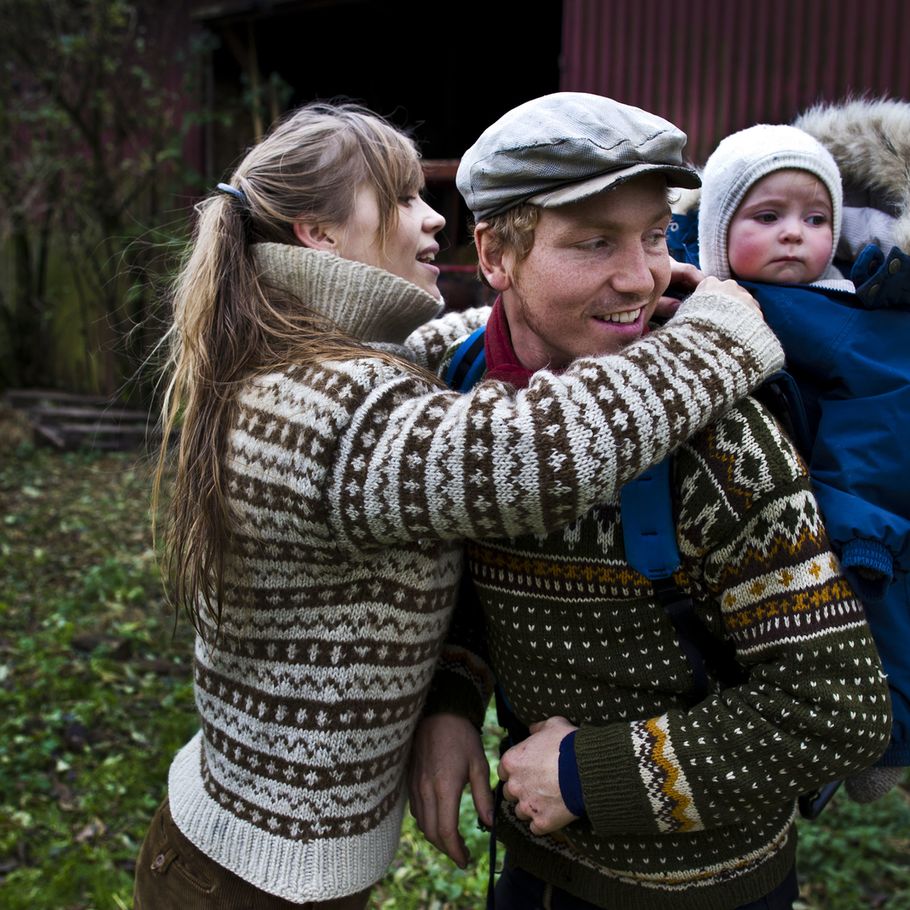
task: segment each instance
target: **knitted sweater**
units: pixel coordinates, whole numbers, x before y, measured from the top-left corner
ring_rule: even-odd
[[[614,495],[559,532],[468,544],[468,566],[484,614],[478,623],[458,614],[426,710],[459,710],[476,718],[480,701],[465,676],[465,647],[481,656],[476,628],[484,628],[490,663],[517,718],[523,725],[561,715],[580,727],[575,746],[587,816],[551,836],[537,837],[505,806],[496,829],[517,864],[587,900],[611,910],[725,910],[760,898],[780,882],[795,861],[794,800],[797,794],[871,764],[886,745],[890,724],[887,688],[862,610],[832,555],[802,463],[767,412],[754,399],[746,399],[674,454],[678,544],[684,561],[675,578],[713,632],[731,639],[750,679],[745,684],[716,691],[689,711],[693,677],[670,620],[648,581],[625,562],[619,497]]]
[[[460,538],[548,532],[585,512],[737,399],[782,361],[774,335],[755,316],[722,297],[704,295],[683,307],[672,328],[655,334],[624,356],[582,360],[559,377],[542,373],[525,392],[492,383],[468,397],[441,390],[406,366],[382,360],[365,348],[363,357],[311,366],[288,365],[241,387],[225,467],[225,485],[236,532],[227,559],[226,600],[219,646],[210,649],[200,639],[195,650],[195,692],[202,730],[177,755],[169,776],[171,810],[179,829],[206,854],[255,886],[294,902],[330,899],[358,891],[380,878],[396,851],[403,803],[403,775],[407,752],[447,627],[462,563]],[[439,307],[433,297],[386,272],[324,253],[278,244],[257,245],[256,259],[268,284],[286,288],[361,342],[398,346]],[[417,361],[434,369],[449,343],[488,315],[484,310],[435,321],[406,340]]]

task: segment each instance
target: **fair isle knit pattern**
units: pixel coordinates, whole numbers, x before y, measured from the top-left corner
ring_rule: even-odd
[[[550,531],[583,512],[711,418],[781,362],[777,341],[756,318],[723,297],[704,296],[685,306],[672,331],[657,332],[624,358],[587,359],[558,377],[544,373],[524,392],[491,383],[467,397],[439,390],[412,369],[370,355],[308,367],[291,365],[250,381],[240,390],[224,476],[236,529],[228,559],[226,603],[218,646],[196,642],[195,689],[202,730],[175,758],[169,780],[171,811],[180,830],[206,854],[247,881],[293,902],[330,899],[358,891],[381,878],[397,847],[407,751],[449,622],[462,563],[460,538]],[[382,270],[301,248],[264,243],[255,252],[268,283],[291,291],[360,341],[407,347],[432,370],[451,341],[485,318],[486,311],[444,317],[405,340],[439,306],[431,296]]]
[[[466,556],[482,607],[491,664],[517,716],[526,724],[561,715],[580,727],[575,746],[588,817],[549,837],[534,837],[508,806],[498,831],[518,864],[601,907],[628,910],[714,910],[742,905],[770,891],[794,863],[794,799],[802,792],[872,763],[887,743],[890,720],[887,689],[862,608],[838,571],[802,464],[767,412],[748,398],[673,455],[678,540],[683,561],[676,578],[714,633],[731,639],[751,676],[745,684],[717,690],[690,710],[691,673],[671,623],[648,581],[626,564],[618,497],[613,497],[554,534],[469,543]],[[456,667],[443,662],[432,692],[448,690],[446,708],[452,710],[460,686],[465,714],[474,714],[476,702]]]

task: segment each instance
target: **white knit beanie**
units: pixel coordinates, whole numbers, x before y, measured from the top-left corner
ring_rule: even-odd
[[[705,274],[724,279],[731,277],[728,255],[728,234],[730,222],[749,190],[758,180],[772,172],[784,169],[797,169],[807,171],[817,177],[828,189],[832,204],[832,252],[825,271],[830,272],[841,229],[843,194],[840,173],[832,155],[816,139],[800,129],[787,125],[759,124],[733,134],[723,139],[709,158],[703,170],[699,217],[699,256],[701,269]]]

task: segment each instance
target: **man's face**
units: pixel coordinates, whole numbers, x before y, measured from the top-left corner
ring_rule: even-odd
[[[665,180],[661,175],[646,175],[576,203],[541,210],[530,255],[518,265],[507,250],[502,257],[508,286],[503,292],[503,301],[515,351],[523,365],[531,369],[562,368],[578,357],[618,352],[641,336],[669,282],[671,264],[665,236],[670,217]]]

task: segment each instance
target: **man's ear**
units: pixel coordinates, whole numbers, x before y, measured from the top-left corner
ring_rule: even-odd
[[[309,222],[298,221],[293,224],[294,235],[303,246],[314,249],[332,252],[337,252],[337,244],[336,233],[333,228]]]
[[[500,293],[508,290],[512,287],[511,268],[511,256],[507,255],[501,245],[494,242],[489,233],[489,225],[485,222],[479,222],[475,228],[474,235],[480,269],[489,286]]]

